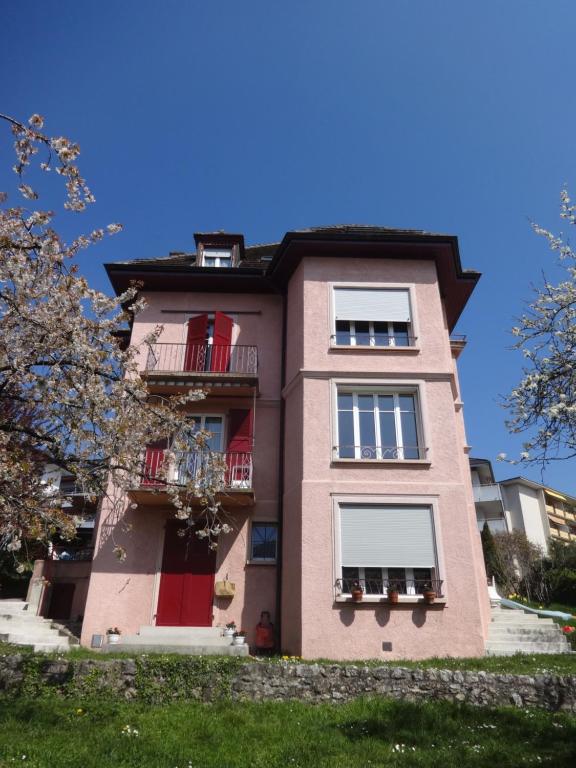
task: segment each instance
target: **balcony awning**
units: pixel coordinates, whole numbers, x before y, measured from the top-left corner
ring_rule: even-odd
[[[548,518],[554,522],[560,525],[565,525],[566,523],[565,519],[562,517],[548,513]]]
[[[567,501],[566,497],[556,492],[546,489],[545,492],[548,495],[561,500],[563,501]]]

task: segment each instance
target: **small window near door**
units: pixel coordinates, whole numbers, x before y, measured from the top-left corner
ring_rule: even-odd
[[[251,537],[249,558],[250,562],[259,563],[275,563],[277,556],[277,524],[273,523],[253,523],[251,529]]]

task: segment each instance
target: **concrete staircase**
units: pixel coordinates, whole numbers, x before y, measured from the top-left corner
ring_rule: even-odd
[[[518,653],[534,654],[545,653],[570,653],[571,649],[559,626],[550,618],[540,618],[536,614],[528,613],[518,609],[511,609],[493,605],[491,609],[491,621],[486,649],[486,655],[492,656],[511,655]]]
[[[222,655],[245,656],[249,655],[249,648],[247,644],[241,645],[232,645],[232,637],[223,637],[221,627],[183,627],[141,626],[138,635],[121,635],[118,643],[105,645],[104,650],[111,652],[116,651],[142,653],[154,652],[159,653],[176,653],[194,655]]]
[[[32,614],[28,612],[28,603],[22,600],[10,599],[2,599],[0,603],[0,642],[6,642],[11,644],[32,647],[34,651],[47,652],[67,652],[74,645],[78,645],[79,641],[64,628],[51,620]]]

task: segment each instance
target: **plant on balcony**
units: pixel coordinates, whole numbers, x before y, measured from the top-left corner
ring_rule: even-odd
[[[425,583],[423,586],[423,594],[424,602],[430,605],[434,603],[437,596],[437,594],[430,583]]]
[[[364,591],[362,587],[358,581],[355,581],[352,586],[351,593],[352,601],[357,603],[363,600]]]
[[[49,492],[41,477],[46,464],[53,464],[74,476],[81,492],[94,497],[107,495],[107,510],[119,523],[111,532],[113,548],[119,559],[124,559],[129,541],[121,523],[125,508],[125,493],[143,473],[141,454],[145,445],[177,435],[182,422],[182,410],[191,400],[203,397],[196,391],[180,397],[150,398],[145,381],[141,377],[139,360],[159,337],[160,327],[151,332],[140,345],[123,349],[118,339],[125,336],[127,324],[144,306],[135,286],[114,299],[92,289],[78,272],[77,257],[81,250],[122,229],[117,223],[82,235],[67,243],[52,227],[57,201],[47,201],[40,210],[34,203],[43,192],[44,171],[65,183],[65,210],[79,213],[95,200],[77,165],[79,146],[64,137],[51,137],[43,131],[43,117],[34,114],[26,124],[2,114],[0,119],[12,129],[16,155],[14,200],[0,192],[0,474],[0,548],[12,553],[21,572],[30,566],[27,543],[47,539],[56,532],[68,539],[75,533],[72,519],[63,507],[59,491]],[[195,523],[191,529],[215,548],[219,535],[228,529],[218,500],[220,472],[210,472],[211,452],[205,473],[182,488],[164,480],[179,517]],[[23,180],[37,157],[39,168],[34,168],[35,190]],[[193,445],[206,448],[207,435],[193,434]],[[190,500],[199,496],[203,501],[202,509],[194,513]]]
[[[399,600],[400,591],[398,583],[393,582],[388,585],[387,591],[387,599],[390,604],[398,604]]]

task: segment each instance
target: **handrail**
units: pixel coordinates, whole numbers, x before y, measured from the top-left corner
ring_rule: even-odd
[[[149,344],[145,369],[145,373],[221,373],[251,375],[256,375],[258,367],[258,360],[257,347],[253,345],[221,345],[205,343],[201,344],[166,343]]]
[[[168,454],[165,449],[147,448],[144,456],[139,483],[141,487],[160,488],[169,484],[184,486],[191,482],[208,482],[212,480],[226,488],[239,489],[251,489],[253,468],[252,453],[237,451],[175,451]]]
[[[419,460],[424,459],[428,449],[421,446],[392,446],[388,447],[378,446],[354,445],[335,445],[333,448],[334,458],[340,459],[375,460],[412,460],[417,459]],[[341,454],[354,454],[352,455],[343,455]]]

